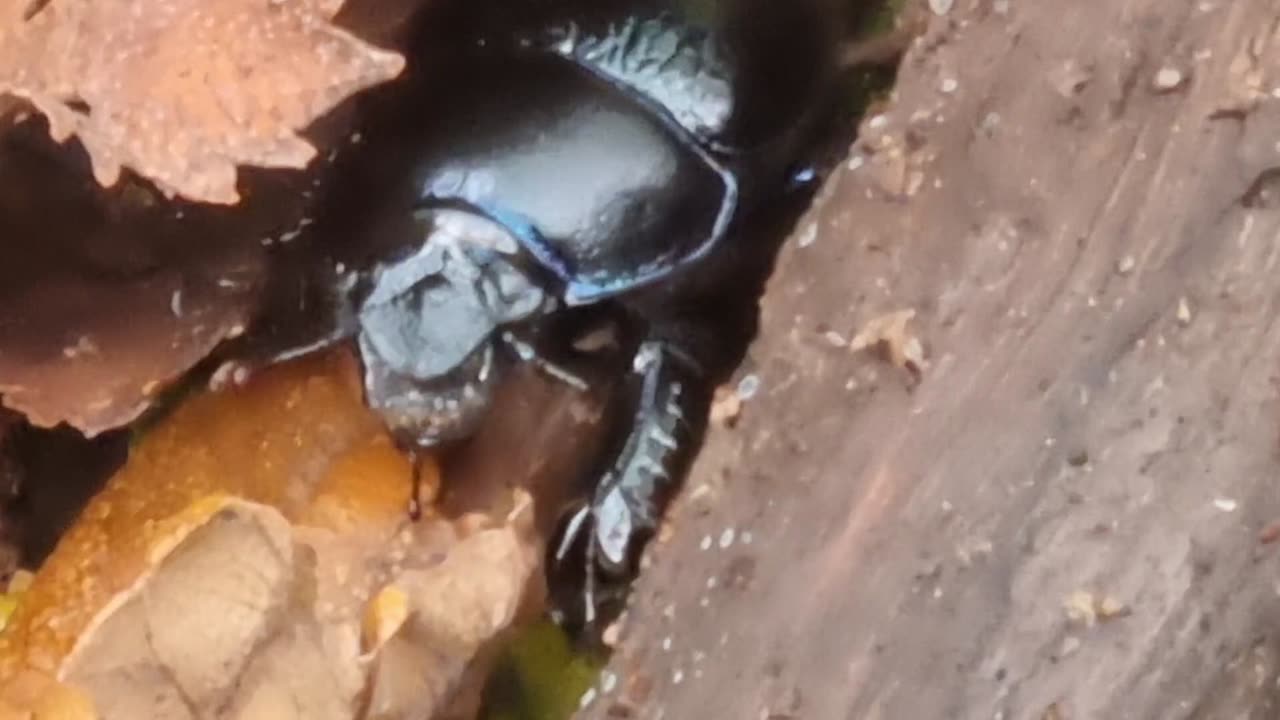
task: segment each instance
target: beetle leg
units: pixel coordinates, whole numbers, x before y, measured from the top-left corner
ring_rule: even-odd
[[[597,611],[597,549],[590,536],[591,530],[594,524],[594,513],[591,504],[583,503],[568,515],[560,532],[560,539],[550,559],[551,565],[562,568],[572,561],[575,546],[580,542],[584,542],[581,570],[581,597],[573,599],[575,603],[580,600],[582,604],[581,618],[585,626],[590,627],[595,623]],[[554,616],[559,622],[565,619],[565,607],[554,607]]]
[[[633,358],[632,371],[625,384],[625,405],[632,414],[603,474],[595,484],[589,501],[566,517],[550,560],[553,571],[578,573],[579,597],[568,600],[573,606],[581,602],[580,617],[590,627],[596,620],[600,602],[612,599],[618,584],[625,584],[637,571],[639,551],[656,530],[668,503],[687,470],[705,421],[706,381],[700,366],[670,342],[650,339],[641,343]],[[566,566],[576,562],[584,563],[576,568]]]
[[[598,545],[594,542],[593,531],[596,521],[592,504],[583,502],[563,520],[559,534],[560,539],[549,558],[550,569],[558,575],[558,579],[552,579],[554,596],[551,602],[551,617],[559,624],[571,623],[583,629],[594,627],[602,606],[619,598],[626,588],[624,584],[609,584],[610,576],[601,577]],[[574,578],[566,584],[559,581],[566,576],[560,573],[566,573]]]
[[[584,526],[591,518],[590,505],[583,504],[570,515],[562,532],[560,541],[557,545],[553,558],[556,563],[561,563],[567,560],[571,553],[574,542],[579,538]]]
[[[500,338],[516,355],[521,361],[530,363],[549,376],[581,392],[589,390],[588,382],[568,369],[546,358],[535,348],[533,344],[520,338],[513,332],[506,330],[501,333]]]
[[[703,425],[704,375],[697,363],[667,342],[650,340],[641,344],[633,359],[634,415],[622,448],[596,488],[591,508],[594,520],[593,537],[590,545],[597,553],[596,564],[610,576],[621,577],[634,570],[635,556],[641,542],[655,532],[674,489],[686,472]]]

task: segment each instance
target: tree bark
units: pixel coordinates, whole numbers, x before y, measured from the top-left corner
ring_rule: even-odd
[[[1280,518],[1280,328],[1277,324],[1280,211],[1280,2],[960,0],[907,53],[891,103],[863,124],[860,139],[784,249],[763,304],[761,333],[740,373],[761,381],[734,427],[715,427],[620,624],[616,654],[583,718],[745,719],[910,718],[1275,718],[1280,668],[1280,589],[1273,541]],[[916,311],[908,331],[922,342],[927,362],[918,377],[871,352],[851,352],[846,342],[873,319],[904,308]]]

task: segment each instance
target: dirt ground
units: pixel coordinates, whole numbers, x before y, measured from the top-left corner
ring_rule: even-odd
[[[734,425],[714,430],[621,624],[616,655],[581,717],[670,719],[995,718],[1040,720],[1276,717],[1280,690],[1280,426],[1280,297],[1275,280],[1280,244],[1280,1],[1228,2],[960,0],[931,3],[940,13],[909,53],[889,107],[863,122],[862,137],[786,247],[763,306],[762,332],[739,376],[760,384]],[[908,308],[926,360],[918,375],[848,343],[875,318]]]

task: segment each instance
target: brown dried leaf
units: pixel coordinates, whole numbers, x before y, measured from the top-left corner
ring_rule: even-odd
[[[907,331],[908,322],[915,317],[915,309],[907,309],[886,314],[869,321],[864,327],[850,342],[850,349],[856,353],[869,348],[882,347],[893,364],[917,374],[922,373],[926,366],[923,348],[919,338]]]
[[[1263,58],[1274,58],[1275,53],[1267,47],[1271,41],[1264,35],[1259,35],[1240,49],[1231,60],[1227,72],[1225,87],[1225,96],[1211,115],[1218,116],[1235,114],[1246,115],[1254,110],[1267,96],[1268,70],[1274,70]]]
[[[52,0],[27,20],[15,15],[27,2],[11,9],[0,30],[0,89],[27,99],[48,117],[51,134],[59,141],[76,134],[92,158],[95,178],[104,185],[114,185],[124,165],[152,180],[165,192],[207,202],[233,203],[240,199],[236,189],[236,165],[301,168],[313,158],[317,150],[296,132],[352,94],[397,76],[405,64],[401,55],[374,47],[329,22],[341,0],[216,0]]]
[[[247,326],[265,275],[265,250],[259,239],[303,210],[299,198],[285,182],[265,188],[235,208],[158,201],[158,195],[131,181],[105,191],[84,176],[83,158],[53,144],[34,122],[7,131],[0,140],[0,271],[0,391],[4,405],[25,413],[34,424],[48,427],[67,421],[90,436],[134,420],[167,384],[203,358],[220,341]]]
[[[348,353],[337,352],[266,370],[242,388],[194,396],[147,434],[126,465],[84,512],[37,574],[0,642],[0,718],[6,706],[27,712],[51,698],[91,697],[96,714],[71,716],[113,718],[257,717],[326,719],[422,717],[452,704],[477,667],[476,658],[510,623],[525,600],[539,561],[531,512],[510,512],[529,503],[510,497],[492,512],[451,520],[429,509],[423,521],[411,523],[405,512],[411,469],[375,415],[362,404],[358,368]],[[439,475],[429,458],[419,469],[433,488]]]

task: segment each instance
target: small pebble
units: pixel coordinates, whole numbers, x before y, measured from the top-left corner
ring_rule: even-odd
[[[608,647],[612,647],[616,646],[620,638],[621,629],[619,622],[613,622],[603,632],[601,638],[601,642]]]
[[[949,77],[942,80],[940,88],[943,93],[950,94],[955,92],[958,88],[958,81],[954,78]]]
[[[1134,257],[1130,255],[1126,255],[1117,262],[1116,269],[1117,273],[1121,275],[1127,275],[1133,270],[1136,264]]]
[[[659,529],[656,540],[661,544],[665,544],[669,542],[674,535],[674,528],[670,522],[663,522]]]
[[[1169,92],[1179,88],[1186,82],[1186,76],[1182,71],[1173,67],[1166,66],[1160,69],[1153,78],[1152,85],[1155,90],[1159,92]]]
[[[700,544],[700,549],[704,551],[709,550],[712,545],[712,539],[710,535],[705,535]]]
[[[1219,510],[1223,512],[1233,512],[1237,509],[1238,505],[1236,500],[1228,498],[1216,498],[1213,502],[1214,506]]]
[[[753,374],[749,374],[740,379],[736,387],[735,392],[741,400],[749,400],[757,394],[761,385],[761,381],[758,375]]]
[[[596,688],[589,688],[581,697],[579,703],[579,708],[583,709],[589,706],[596,699],[597,693]]]
[[[664,652],[670,652],[672,645],[672,636],[668,636],[663,639],[661,646]]]
[[[1188,299],[1184,297],[1179,299],[1176,315],[1177,319],[1181,324],[1186,325],[1190,323],[1192,316],[1190,305]]]
[[[753,534],[749,531],[744,531],[741,535],[741,542],[746,545],[752,544],[753,540]]]
[[[682,670],[676,669],[672,674],[672,682],[677,685],[681,683],[684,678],[684,674]]]
[[[600,692],[603,694],[607,694],[613,691],[617,684],[617,677],[614,673],[606,671],[601,675]]]
[[[817,222],[810,222],[804,228],[798,236],[797,243],[799,247],[804,248],[813,245],[817,238],[818,232]]]
[[[726,528],[720,536],[718,545],[720,549],[726,549],[733,544],[735,537],[735,530],[732,528]]]
[[[1080,648],[1081,642],[1076,636],[1067,636],[1063,641],[1059,655],[1064,658],[1070,656]]]
[[[929,6],[933,13],[940,16],[946,15],[954,6],[954,0],[929,0]]]

